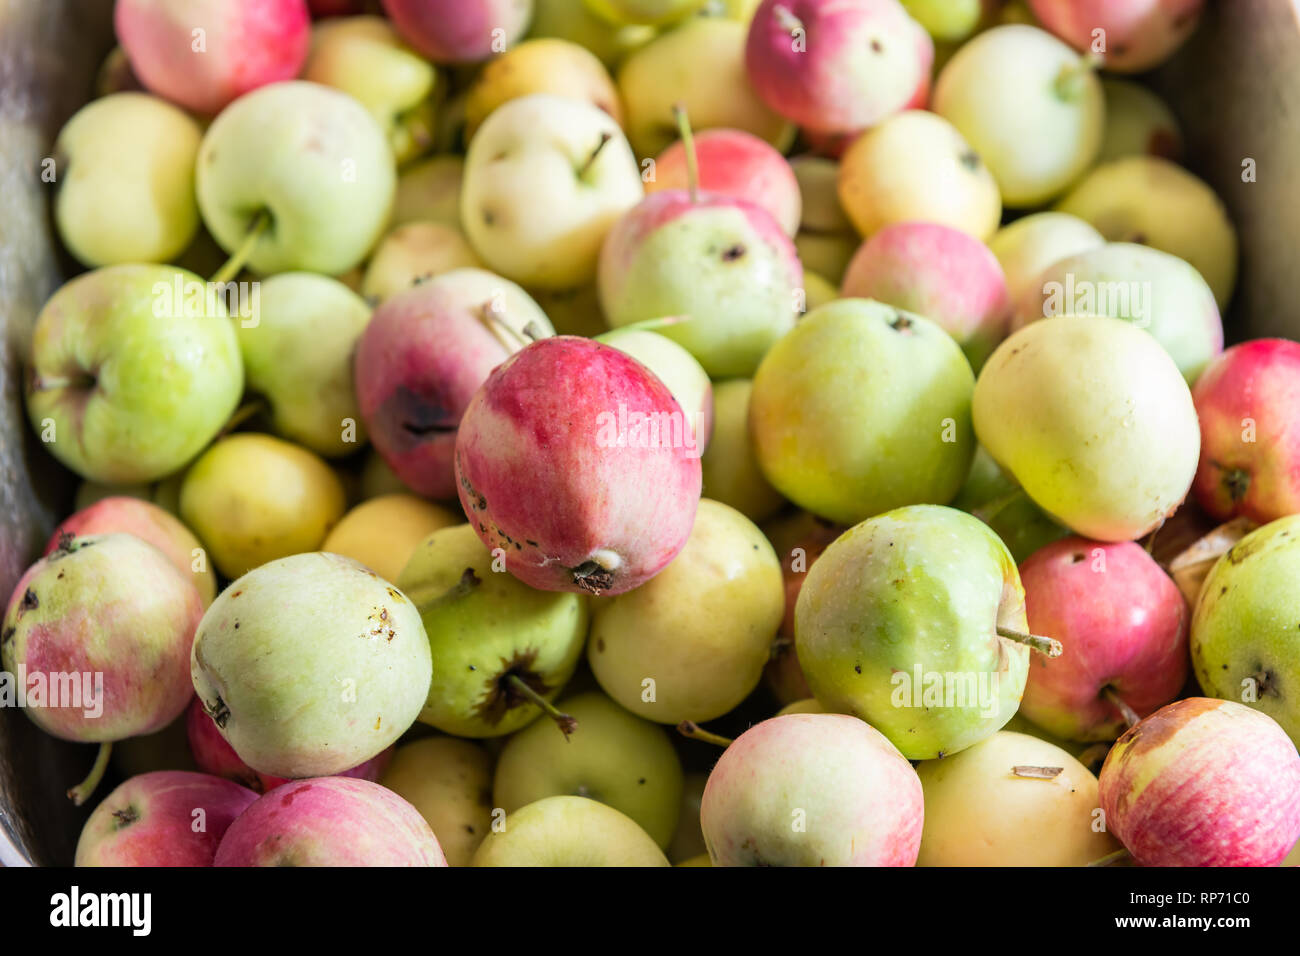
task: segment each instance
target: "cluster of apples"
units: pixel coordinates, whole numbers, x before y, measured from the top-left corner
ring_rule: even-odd
[[[1300,343],[1262,339],[1225,350],[1220,316],[1236,279],[1236,233],[1215,193],[1182,166],[1177,122],[1153,92],[1124,78],[1165,60],[1195,28],[1202,0],[382,0],[253,0],[120,0],[100,96],[68,121],[55,148],[55,218],[66,249],[89,268],[52,295],[34,327],[26,407],[49,452],[84,479],[77,506],[12,593],[0,638],[6,671],[96,676],[102,714],[52,699],[26,713],[57,738],[102,744],[93,772],[69,794],[87,800],[112,759],[126,779],[89,816],[76,855],[84,865],[1083,865],[1125,853],[1143,865],[1279,864],[1300,833]],[[686,773],[670,727],[725,747],[709,774]],[[1186,549],[1162,564],[1152,542],[1181,536]],[[732,741],[699,725],[753,723]]]

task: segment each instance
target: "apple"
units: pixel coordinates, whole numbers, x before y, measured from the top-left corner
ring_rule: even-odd
[[[1176,698],[1186,682],[1189,665],[1187,637],[1190,612],[1177,586],[1146,550],[1133,542],[1103,543],[1071,536],[1045,546],[1019,565],[1030,632],[1059,638],[1065,649],[1059,659],[1040,656],[1032,662],[1020,709],[1026,718],[1054,735],[1077,741],[1112,741],[1129,726],[1133,715],[1143,718]]]
[[[695,12],[704,4],[704,0],[583,0],[587,8],[609,22],[616,24],[635,24],[660,26],[680,20]]]
[[[1237,234],[1220,199],[1207,184],[1178,165],[1156,156],[1129,156],[1093,168],[1055,207],[1090,222],[1108,241],[1141,243],[1179,257],[1194,266],[1214,291],[1219,308],[1225,309],[1236,283],[1238,247]]]
[[[86,479],[112,485],[152,482],[181,468],[212,440],[237,406],[243,386],[243,373],[236,336],[220,297],[211,294],[196,275],[172,267],[130,264],[105,267],[79,276],[64,284],[44,305],[33,326],[26,396],[29,419],[55,458]]]
[[[984,4],[979,0],[901,0],[903,8],[922,26],[936,42],[958,42],[964,40],[976,31],[984,14]]]
[[[405,492],[370,498],[349,510],[330,531],[320,546],[320,550],[345,555],[374,570],[385,580],[395,581],[419,545],[434,531],[461,523],[461,515]]]
[[[348,93],[366,107],[386,134],[396,160],[401,165],[425,153],[432,144],[436,100],[441,93],[437,70],[402,41],[391,24],[379,16],[356,16],[329,20],[314,26],[309,54],[301,73],[302,79],[332,87]]]
[[[390,225],[394,228],[414,222],[433,222],[460,230],[460,196],[464,164],[463,157],[455,155],[437,155],[411,164],[401,170],[397,181]]]
[[[768,719],[750,728],[724,751],[710,775],[701,803],[701,825],[713,866],[911,866],[916,862],[924,815],[921,783],[914,769],[885,736],[857,718],[838,714],[797,714]]]
[[[420,544],[395,581],[419,607],[435,671],[418,719],[446,733],[475,738],[504,736],[536,720],[566,683],[580,660],[590,618],[585,595],[534,590],[505,572],[505,555],[489,551],[469,524],[460,524],[435,531]],[[545,720],[547,732],[562,736]]]
[[[748,415],[753,383],[747,379],[732,379],[719,384],[712,393],[714,431],[702,458],[702,493],[708,497],[736,509],[752,521],[760,522],[770,517],[782,508],[786,501],[766,480],[759,465],[749,427]]]
[[[1214,294],[1196,269],[1177,257],[1147,246],[1129,243],[1109,243],[1058,260],[1041,273],[1017,304],[1011,325],[1013,331],[1032,321],[1059,314],[1104,315],[1125,320],[1149,332],[1172,357],[1189,385],[1193,385],[1209,362],[1223,350],[1223,328]]]
[[[1300,758],[1295,745],[1270,717],[1237,703],[1193,697],[1171,703],[1126,732],[1111,750],[1100,773],[1100,796],[1108,827],[1142,866],[1269,866],[1278,864],[1300,836]]]
[[[978,370],[1006,333],[1010,307],[1005,278],[998,260],[984,244],[961,230],[935,223],[897,223],[877,231],[862,245],[847,268],[840,288],[843,297],[871,299],[925,316],[950,334],[958,342],[974,370]]]
[[[1004,542],[1019,564],[1039,549],[1069,534],[1068,530],[1042,511],[1015,481],[1010,479],[982,446],[977,446],[969,474],[957,495],[951,502],[951,506],[971,514],[990,526]]]
[[[232,101],[261,86],[296,77],[307,56],[310,36],[310,17],[305,0],[122,0],[114,6],[114,22],[117,38],[130,62],[131,69],[149,90],[195,112],[215,115]]]
[[[695,452],[702,452],[711,443],[714,397],[710,379],[698,361],[681,345],[652,329],[633,326],[600,333],[593,337],[598,341],[622,351],[643,364],[665,384],[685,414],[695,439]]]
[[[184,112],[161,99],[143,93],[123,92],[92,101],[72,116],[59,132],[54,153],[59,186],[54,205],[55,222],[63,243],[78,260],[91,267],[120,263],[167,262],[185,250],[197,232],[199,220],[194,191],[194,165],[201,137],[198,125]]]
[[[840,161],[838,192],[841,205],[859,233],[868,237],[888,224],[911,221],[935,222],[960,229],[983,241],[993,235],[1001,220],[1002,200],[992,173],[961,133],[943,117],[923,110],[907,110],[888,118],[853,141]]]
[[[404,484],[423,496],[449,500],[455,492],[453,457],[459,423],[471,399],[494,368],[534,337],[550,337],[553,328],[537,304],[517,285],[484,269],[456,269],[388,297],[375,312],[357,344],[355,359],[355,384],[360,413],[374,445]]]
[[[553,37],[574,43],[595,54],[608,69],[613,70],[624,56],[656,35],[656,28],[646,25],[624,25],[612,23],[592,12],[582,0],[534,0],[534,11],[529,28],[529,37]]]
[[[854,226],[841,205],[838,193],[839,162],[813,154],[803,154],[789,159],[788,164],[796,180],[800,196],[800,229],[805,232],[853,235]]]
[[[221,247],[260,274],[299,270],[336,275],[359,264],[381,235],[389,216],[396,180],[393,155],[382,129],[362,104],[343,92],[314,83],[296,81],[272,84],[241,97],[213,121],[202,140],[197,165],[197,196],[204,222]]]
[[[698,173],[698,188],[709,192],[751,201],[765,209],[789,236],[794,236],[800,225],[802,203],[799,184],[790,165],[780,153],[768,143],[745,131],[728,129],[709,129],[693,137]],[[654,159],[654,175],[646,184],[648,192],[688,189],[690,182],[687,147],[678,139]]]
[[[1044,867],[1085,866],[1119,849],[1115,840],[1098,821],[1098,780],[1082,763],[1061,748],[1026,734],[1001,731],[954,756],[923,762],[916,768],[924,793],[925,817],[917,866],[1039,866]]]
[[[304,448],[267,435],[245,432],[230,435],[214,443],[186,472],[180,495],[180,517],[201,538],[218,570],[227,578],[236,578],[272,560],[316,549],[345,511],[345,493],[339,479],[323,460]]]
[[[1009,550],[986,525],[961,511],[934,505],[912,505],[875,516],[850,529],[827,548],[810,567],[795,608],[796,649],[803,673],[818,702],[828,711],[854,714],[882,732],[909,759],[929,759],[954,754],[998,731],[1014,714],[1025,686],[1030,648],[1008,634],[1027,634],[1023,589]]]
[[[86,821],[76,847],[75,867],[110,866],[121,867],[160,866],[211,867],[219,844],[232,822],[258,798],[256,793],[230,781],[198,773],[179,771],[160,771],[131,777],[111,792]]]
[[[533,10],[533,0],[383,0],[383,8],[403,38],[424,56],[436,63],[459,64],[477,63],[509,48],[524,34]]]
[[[1102,541],[1135,540],[1157,527],[1181,504],[1190,488],[1199,454],[1200,434],[1190,392],[1174,361],[1150,334],[1118,318],[1063,316],[1025,326],[1002,343],[985,365],[975,387],[972,408],[975,431],[981,444],[1042,509],[1080,535]]]
[[[903,504],[950,501],[966,477],[975,445],[969,417],[974,377],[967,361],[951,337],[930,320],[866,299],[838,299],[806,315],[796,328],[773,347],[755,374],[750,406],[750,426],[760,467],[775,489],[802,508],[846,526]]]
[[[414,221],[396,227],[376,247],[366,268],[360,291],[370,303],[379,304],[391,296],[418,283],[457,269],[480,268],[483,264],[458,228],[433,221]]]
[[[358,498],[365,500],[391,494],[409,494],[410,490],[396,475],[380,455],[372,448],[366,452],[359,477]]]
[[[492,759],[480,744],[451,737],[433,737],[414,741],[401,746],[379,782],[415,807],[434,831],[450,866],[468,866],[476,849],[490,830],[492,823],[491,791]]]
[[[1111,78],[1103,78],[1102,82],[1106,103],[1106,120],[1102,146],[1097,158],[1098,164],[1133,155],[1151,155],[1177,162],[1183,158],[1183,136],[1177,119],[1166,103],[1154,92],[1139,83]]]
[[[532,803],[507,816],[499,829],[494,828],[475,853],[471,865],[477,867],[528,866],[591,867],[669,867],[669,862],[655,841],[630,818],[610,806],[582,796],[556,795]]]
[[[461,222],[473,248],[490,268],[521,284],[560,290],[583,284],[594,278],[602,239],[616,220],[642,198],[643,190],[636,161],[618,124],[606,113],[589,103],[540,92],[507,101],[485,120],[468,147],[461,199]]]
[[[1159,65],[1169,58],[1195,31],[1205,0],[1027,0],[1032,13],[1047,28],[1080,51],[1100,54],[1102,65],[1109,70],[1126,73],[1141,73]]]
[[[753,88],[770,108],[798,125],[819,134],[855,133],[906,107],[929,70],[919,54],[915,23],[896,0],[850,0],[831,4],[818,0],[763,0],[749,25],[745,56],[746,69]]]
[[[841,282],[850,262],[862,243],[857,233],[837,234],[827,234],[801,231],[794,236],[795,249],[804,271],[805,311],[812,311],[814,295],[809,289],[809,277],[814,275],[833,283],[832,289],[838,293],[837,285]]]
[[[817,273],[805,270],[804,277],[805,311],[810,311],[840,297],[840,292],[836,285]]]
[[[1242,515],[1261,525],[1300,511],[1300,436],[1292,410],[1300,406],[1300,344],[1285,339],[1258,339],[1237,344],[1212,361],[1195,383],[1192,394],[1200,423],[1203,446],[1193,489],[1198,503],[1213,517],[1223,521]]]
[[[983,32],[961,47],[940,73],[933,94],[933,109],[959,129],[989,167],[999,187],[1003,203],[1014,208],[1031,208],[1053,198],[1070,186],[1096,160],[1104,129],[1105,102],[1100,82],[1080,55],[1050,34],[1033,26],[1005,25]]]
[[[1027,215],[999,229],[988,241],[989,248],[1000,262],[1006,282],[1009,300],[1013,304],[1022,301],[1031,290],[1040,287],[1036,280],[1043,270],[1064,258],[1102,246],[1106,240],[1087,222],[1069,214],[1056,212],[1042,212]]]
[[[625,111],[628,138],[638,158],[656,156],[679,137],[673,109],[681,104],[697,130],[724,128],[745,131],[785,152],[793,141],[796,128],[767,106],[752,87],[745,66],[746,25],[730,18],[693,17],[662,33],[628,55],[617,73],[617,83]]]
[[[506,569],[532,588],[618,594],[643,584],[666,566],[687,543],[701,484],[699,458],[683,412],[664,384],[640,363],[616,349],[590,340],[564,336],[536,340],[496,368],[471,400],[462,418],[455,445],[456,490],[469,521],[488,548],[504,548]]]

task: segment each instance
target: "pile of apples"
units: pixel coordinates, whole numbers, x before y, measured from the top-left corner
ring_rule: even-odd
[[[1236,232],[1211,188],[1183,167],[1177,120],[1153,92],[1129,78],[1166,60],[1197,26],[1198,0],[386,0],[117,0],[117,48],[102,69],[100,95],[67,121],[53,152],[55,218],[64,247],[86,267],[46,302],[30,341],[27,410],[44,447],[83,480],[74,512],[13,590],[0,639],[6,672],[97,681],[102,713],[55,698],[27,701],[26,715],[56,738],[102,745],[90,775],[69,794],[84,802],[110,767],[124,779],[89,816],[76,853],[78,865],[1090,865],[1278,865],[1300,836],[1300,344],[1276,339],[1224,346],[1221,318],[1237,274]],[[710,773],[685,772],[682,757],[713,745]]]

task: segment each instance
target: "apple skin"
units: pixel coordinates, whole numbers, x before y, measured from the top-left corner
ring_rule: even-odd
[[[448,865],[435,834],[418,811],[398,795],[374,782],[345,777],[325,777],[285,784],[260,797],[229,827],[217,850],[213,865],[221,867],[276,866],[341,866],[444,867]]]
[[[1259,339],[1235,345],[1209,364],[1192,389],[1200,424],[1203,444],[1194,487],[1197,501],[1210,515],[1222,521],[1244,515],[1260,525],[1300,511],[1300,426],[1293,411],[1300,407],[1300,343],[1282,339]]]
[[[679,553],[690,533],[701,488],[700,462],[682,410],[665,385],[644,366],[621,351],[587,339],[563,336],[534,341],[495,369],[470,402],[462,418],[454,449],[457,492],[468,519],[488,548],[505,548],[507,570],[534,589],[618,594],[636,587],[653,577]],[[618,434],[622,409],[669,424]],[[675,435],[670,422],[681,422]]]
[[[527,341],[528,334],[546,338],[554,333],[549,320],[528,294],[508,280],[481,269],[457,269],[389,297],[377,308],[357,345],[355,360],[355,387],[362,417],[373,444],[400,479],[417,494],[441,500],[453,498],[455,487],[453,459],[458,427],[467,406],[490,372]],[[498,327],[497,318],[508,328]]]
[[[713,866],[912,866],[916,863],[924,817],[921,782],[911,765],[884,735],[857,718],[839,714],[794,714],[764,720],[750,728],[725,749],[711,773],[701,802],[701,826]],[[798,829],[791,823],[802,810],[807,830]]]
[[[1102,80],[1106,101],[1106,123],[1102,146],[1097,159],[1097,163],[1104,163],[1130,155],[1151,155],[1178,162],[1183,159],[1184,141],[1178,120],[1166,103],[1154,92],[1142,84],[1108,77]]]
[[[770,517],[784,506],[785,500],[766,480],[758,463],[748,423],[748,413],[753,383],[747,379],[732,379],[719,383],[712,393],[714,431],[702,457],[702,494],[736,509],[752,521],[760,522]]]
[[[703,368],[687,350],[672,340],[650,329],[634,328],[622,328],[592,336],[598,341],[624,352],[643,364],[665,384],[684,412],[689,415],[689,422],[694,433],[697,447],[706,454],[713,434],[713,415],[714,396],[712,384]]]
[[[951,506],[971,514],[990,526],[1004,542],[1019,564],[1042,547],[1069,534],[1068,530],[1042,511],[1023,491],[1018,484],[1007,476],[982,446],[977,446],[969,474],[957,496],[950,502]]]
[[[1191,656],[1194,673],[1204,692],[1226,699],[1242,701],[1275,719],[1294,740],[1300,740],[1300,695],[1294,690],[1300,678],[1300,641],[1291,620],[1300,605],[1291,582],[1300,567],[1300,516],[1290,515],[1266,524],[1241,539],[1217,561],[1205,579],[1191,622]]]
[[[202,114],[216,114],[235,99],[261,86],[296,77],[306,58],[310,40],[310,15],[304,0],[123,0],[115,5],[114,24],[118,41],[126,52],[133,72],[148,89],[186,108]],[[196,51],[198,29],[202,29],[203,48]]]
[[[134,535],[161,550],[177,568],[192,580],[198,590],[202,605],[206,609],[216,595],[216,576],[206,560],[199,562],[200,542],[188,528],[172,514],[151,502],[125,496],[109,496],[75,512],[57,527],[47,543],[43,555],[48,556],[58,548],[64,536],[68,534],[80,537],[120,532]]]
[[[413,741],[400,747],[378,782],[412,804],[428,822],[438,839],[450,866],[468,866],[476,849],[491,829],[493,808],[491,804],[492,758],[480,744],[451,737],[432,737]]]
[[[475,867],[538,866],[563,867],[669,867],[669,861],[654,840],[631,819],[610,806],[582,796],[558,795],[538,800],[508,815],[500,831],[494,828],[479,847],[470,864]]]
[[[682,19],[695,12],[704,5],[705,0],[583,0],[587,8],[610,23],[634,25],[662,26]]]
[[[534,0],[534,12],[529,27],[529,38],[559,38],[576,44],[596,55],[609,70],[613,71],[626,54],[653,38],[656,34],[655,28],[645,25],[623,25],[612,23],[592,12],[582,0]]]
[[[1026,633],[1024,593],[1013,559],[1003,543],[987,526],[963,512],[941,506],[917,505],[886,512],[853,527],[829,546],[809,569],[795,609],[796,650],[804,675],[818,702],[828,711],[855,714],[883,732],[908,759],[930,759],[958,752],[998,731],[1013,715],[1022,696],[1029,664],[1029,647],[997,635],[996,626]],[[971,676],[981,683],[977,687],[951,688],[952,697],[933,707],[922,695],[931,687],[931,674]],[[922,686],[913,687],[918,670]]]
[[[1061,259],[1102,246],[1106,241],[1094,227],[1078,217],[1058,212],[1041,212],[1023,217],[998,230],[987,243],[1002,267],[1010,301],[1014,303],[1020,302],[1032,288],[1041,288],[1035,281],[1043,271]]]
[[[107,866],[116,867],[166,866],[211,867],[220,841],[234,820],[258,798],[256,793],[235,783],[201,773],[181,771],[159,771],[134,776],[115,788],[96,808],[84,825],[76,847],[75,867]]]
[[[394,294],[426,280],[456,269],[482,267],[482,263],[458,228],[433,221],[414,221],[396,227],[381,241],[372,254],[362,280],[360,293],[370,302],[377,305]]]
[[[938,223],[896,223],[877,232],[864,242],[848,265],[840,288],[843,297],[873,299],[924,316],[935,322],[956,340],[976,371],[1006,334],[1010,307],[1005,278],[998,260],[984,244],[959,230]]]
[[[84,695],[97,694],[98,708],[83,695],[81,706],[28,702],[24,712],[40,729],[63,740],[103,743],[151,733],[168,725],[182,713],[192,694],[185,675],[190,646],[203,611],[198,589],[158,548],[131,534],[113,533],[66,539],[62,547],[33,564],[18,581],[8,603],[0,636],[0,663],[9,674],[43,674],[51,696],[67,674],[96,684],[81,689]]]
[[[803,272],[794,246],[779,224],[764,209],[743,199],[705,193],[694,198],[684,190],[665,190],[651,194],[612,227],[600,252],[598,287],[602,308],[609,324],[615,328],[662,316],[687,316],[689,320],[661,327],[656,331],[684,346],[714,379],[751,375],[769,349],[794,325]]]
[[[1108,828],[1143,866],[1272,866],[1281,862],[1300,835],[1300,757],[1293,742],[1269,716],[1234,702],[1193,697],[1171,703],[1127,731],[1109,752],[1099,777],[1101,802]]]
[[[639,169],[620,127],[609,115],[590,103],[540,92],[508,101],[486,118],[468,147],[461,197],[461,222],[473,248],[490,268],[523,285],[555,290],[584,285],[594,279],[602,240],[616,220],[640,201],[644,194]]]
[[[1041,548],[1019,566],[1030,632],[1058,639],[1064,647],[1061,657],[1034,656],[1020,709],[1027,719],[1057,736],[1075,741],[1111,741],[1127,729],[1123,717],[1101,693],[1110,688],[1142,718],[1175,699],[1185,684],[1189,668],[1188,641],[1189,610],[1175,583],[1145,550],[1134,542],[1102,543],[1071,536]]]
[[[533,8],[533,0],[383,0],[383,8],[405,40],[424,56],[436,63],[457,64],[477,63],[511,47],[525,33]]]
[[[85,479],[113,485],[153,482],[180,469],[210,442],[235,409],[243,389],[243,371],[234,330],[218,298],[211,315],[184,302],[168,304],[175,284],[203,283],[199,277],[174,267],[118,264],[83,274],[63,285],[43,306],[32,333],[31,361],[26,394],[29,419],[39,434],[47,418],[54,422],[54,439],[45,445],[54,456]]]
[[[204,223],[222,248],[231,253],[241,246],[260,215],[269,214],[270,226],[260,235],[248,259],[249,268],[262,275],[297,270],[339,275],[359,264],[377,241],[389,218],[396,180],[394,158],[383,130],[361,103],[343,92],[315,83],[296,81],[268,85],[240,98],[213,121],[203,138],[197,163],[197,196]]]
[[[1106,46],[1102,56],[1102,64],[1106,70],[1125,73],[1141,73],[1158,66],[1170,57],[1196,29],[1205,0],[1027,0],[1033,15],[1048,29],[1080,51],[1087,52],[1093,48],[1096,30],[1104,30]]]
[[[353,507],[340,519],[321,544],[321,550],[350,557],[374,570],[387,580],[395,581],[420,544],[434,531],[460,523],[463,515],[407,493],[394,493],[370,498]]]
[[[858,0],[830,4],[817,0],[765,0],[755,12],[749,28],[746,49],[746,71],[756,92],[770,107],[796,124],[820,134],[852,133],[874,125],[885,117],[904,108],[922,82],[924,70],[915,33],[916,25],[896,0]]]

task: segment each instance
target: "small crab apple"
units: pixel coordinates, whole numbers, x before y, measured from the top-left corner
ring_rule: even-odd
[[[690,534],[701,489],[701,469],[696,444],[685,414],[664,384],[639,362],[617,349],[579,337],[561,336],[532,342],[495,370],[467,406],[456,441],[455,462],[458,495],[468,519],[488,548],[504,548],[507,570],[536,589],[618,594],[647,581],[678,554]]]

